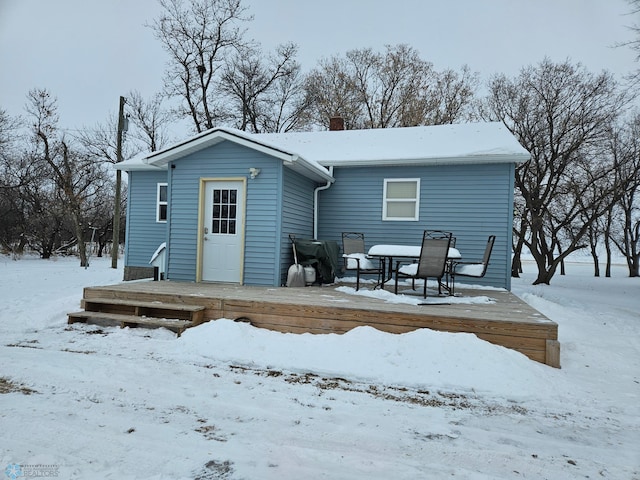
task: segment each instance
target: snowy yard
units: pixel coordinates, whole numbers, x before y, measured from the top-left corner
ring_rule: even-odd
[[[593,278],[590,265],[570,264],[566,277],[555,277],[551,286],[531,286],[533,269],[514,281],[513,292],[559,324],[562,369],[554,369],[532,361],[516,352],[486,343],[469,334],[451,334],[424,330],[402,335],[387,334],[361,327],[344,335],[290,335],[261,330],[223,319],[189,330],[180,338],[165,330],[123,329],[66,323],[66,313],[77,310],[84,286],[119,283],[123,271],[110,269],[110,259],[93,259],[91,268],[79,268],[77,259],[42,260],[30,258],[14,261],[3,255],[0,268],[0,477],[16,479],[43,472],[63,479],[475,479],[640,479],[640,279],[629,279],[623,266],[616,266],[613,278]]]

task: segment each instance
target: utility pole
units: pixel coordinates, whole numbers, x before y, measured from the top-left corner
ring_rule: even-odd
[[[121,171],[116,169],[116,182],[115,203],[113,223],[112,258],[111,268],[117,269],[119,248],[120,219],[121,185]],[[119,105],[119,111],[117,133],[116,162],[118,163],[122,161],[122,138],[125,127],[124,106],[126,101],[124,97],[120,96]]]

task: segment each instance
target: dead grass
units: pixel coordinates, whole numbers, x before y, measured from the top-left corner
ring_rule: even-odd
[[[26,395],[30,395],[37,392],[33,390],[22,385],[17,384],[4,377],[0,377],[0,394],[6,394],[16,392],[21,393]]]
[[[289,373],[271,369],[266,370],[241,366],[231,365],[230,369],[234,372],[281,379],[290,384],[303,384],[313,386],[320,392],[325,392],[335,390],[367,395],[384,400],[411,404],[424,407],[443,408],[450,408],[456,410],[475,410],[487,415],[510,414],[526,415],[528,412],[525,408],[518,405],[505,406],[488,402],[476,396],[458,393],[437,391],[433,392],[422,389],[412,389],[400,386],[363,384],[338,377],[329,378],[311,373]]]

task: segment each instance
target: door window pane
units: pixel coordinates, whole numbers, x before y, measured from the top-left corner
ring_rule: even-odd
[[[236,234],[237,190],[233,189],[214,189],[213,194],[213,198],[211,226],[212,233],[217,234]]]

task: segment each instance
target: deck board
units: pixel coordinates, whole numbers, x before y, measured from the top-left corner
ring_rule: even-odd
[[[203,321],[225,318],[247,321],[258,327],[293,333],[342,333],[359,326],[367,325],[391,333],[404,333],[420,328],[428,328],[439,331],[472,333],[489,342],[519,351],[532,359],[559,368],[558,325],[508,291],[495,290],[459,289],[458,293],[467,296],[487,296],[496,300],[493,304],[416,305],[388,303],[383,300],[341,292],[330,286],[297,288],[260,287],[165,281],[141,281],[98,287],[87,287],[84,291],[84,300],[95,298],[191,305],[200,305],[204,307]]]

